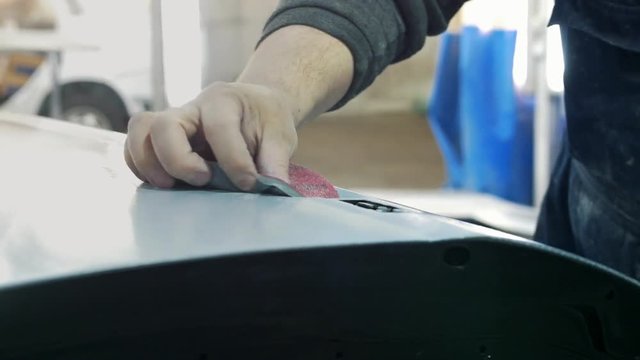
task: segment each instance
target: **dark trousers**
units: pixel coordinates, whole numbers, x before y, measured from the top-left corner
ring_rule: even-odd
[[[565,63],[565,97],[568,135],[556,164],[541,211],[535,236],[535,240],[588,258],[640,280],[640,0],[557,0],[551,23],[561,25]]]
[[[565,141],[554,170],[550,185],[541,210],[535,235],[535,240],[557,248],[577,254],[617,270],[640,281],[640,222],[638,205],[634,202],[628,202],[615,196],[616,189],[589,174],[589,170],[570,155],[568,142]]]

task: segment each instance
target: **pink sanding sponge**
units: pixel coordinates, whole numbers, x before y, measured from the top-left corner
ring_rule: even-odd
[[[325,178],[319,174],[311,170],[301,166],[290,163],[289,168],[290,186],[304,197],[338,198],[339,196],[334,186]]]

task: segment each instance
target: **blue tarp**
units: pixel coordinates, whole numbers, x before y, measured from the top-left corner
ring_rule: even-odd
[[[433,94],[429,108],[429,120],[444,157],[448,176],[447,187],[466,189],[493,194],[518,203],[532,204],[532,166],[533,99],[519,96],[514,88],[512,74],[516,35],[516,31],[498,30],[483,32],[475,27],[465,27],[460,34],[446,33],[442,40]]]

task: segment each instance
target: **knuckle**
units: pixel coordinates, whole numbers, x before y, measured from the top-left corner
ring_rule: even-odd
[[[208,88],[212,90],[221,90],[228,89],[229,87],[229,83],[222,81],[216,81],[212,83]]]
[[[208,131],[218,131],[231,129],[238,126],[238,121],[228,116],[217,116],[210,118],[203,122],[203,127]]]
[[[152,137],[155,132],[156,135],[160,132],[165,130],[172,125],[173,120],[171,117],[164,115],[159,115],[155,116],[152,122],[150,122],[148,126],[152,135]]]
[[[204,98],[206,104],[208,99],[212,96],[220,97],[229,96],[235,95],[236,90],[232,84],[225,82],[218,82],[213,83],[206,87],[203,91],[199,96],[200,100]]]
[[[172,123],[173,119],[169,116],[171,114],[164,112],[166,113],[159,114],[155,116],[154,120],[151,124],[152,127],[163,127],[168,125]]]
[[[128,129],[130,130],[136,126],[147,125],[151,123],[154,116],[154,113],[150,112],[142,112],[136,114],[131,117],[128,123]]]

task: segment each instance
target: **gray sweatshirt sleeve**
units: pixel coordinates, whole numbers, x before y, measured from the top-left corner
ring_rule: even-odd
[[[291,25],[305,25],[318,29],[342,41],[350,50],[354,59],[354,75],[352,83],[347,93],[333,109],[339,108],[370,85],[377,76],[390,64],[408,58],[423,47],[426,36],[439,34],[446,30],[448,22],[466,0],[281,0],[279,6],[269,19],[263,31],[262,39],[280,28]]]

